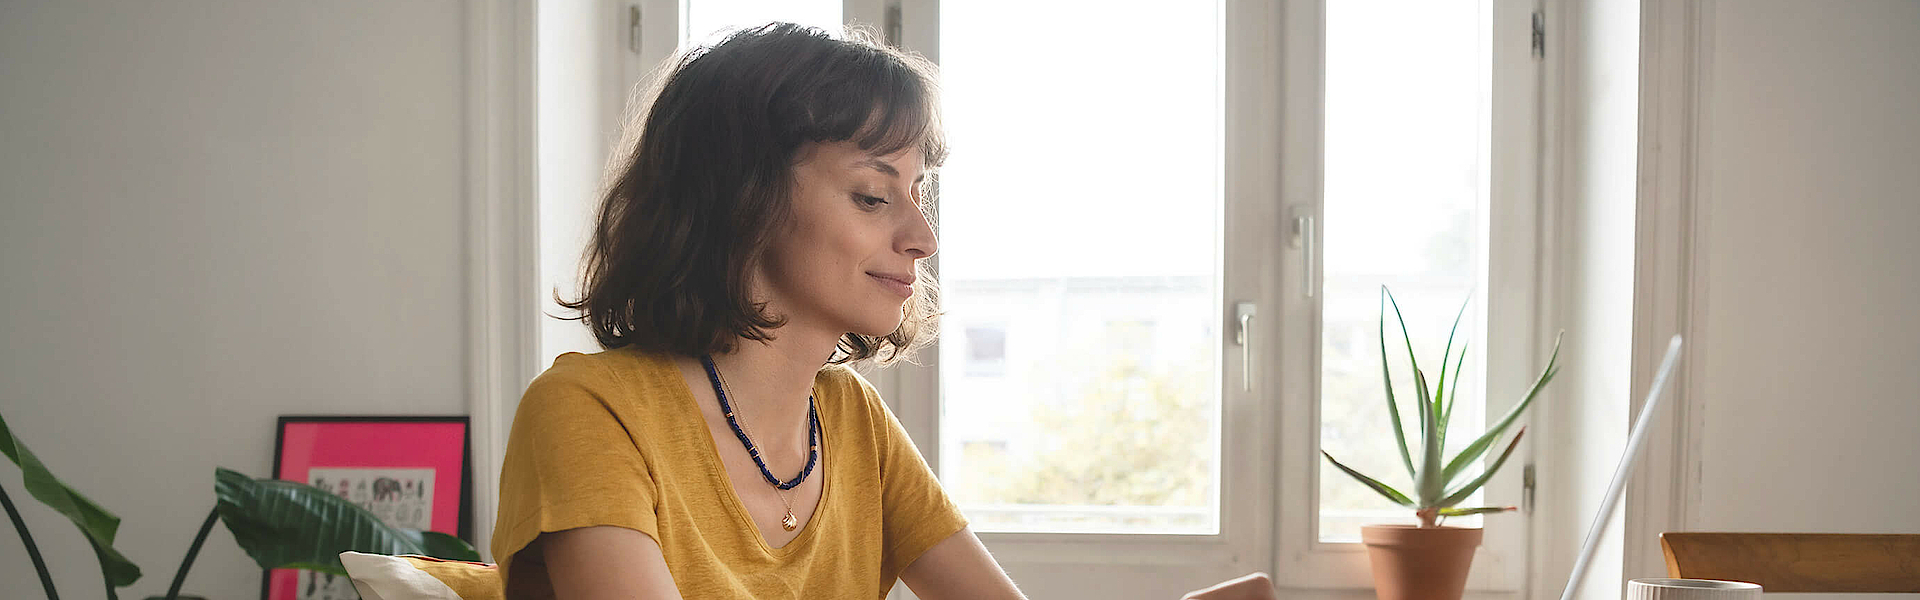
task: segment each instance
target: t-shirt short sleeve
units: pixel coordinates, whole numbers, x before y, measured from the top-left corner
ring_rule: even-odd
[[[528,545],[541,533],[601,525],[617,526],[640,531],[657,540],[656,486],[634,431],[640,426],[621,410],[626,389],[608,367],[586,355],[566,353],[529,385],[516,411],[503,461],[500,501],[492,550],[504,576],[511,577],[511,556]]]
[[[884,418],[878,420],[876,434],[880,447],[882,527],[885,548],[881,574],[885,581],[893,581],[927,550],[966,527],[965,517],[943,488],[903,427],[870,384],[855,373],[872,409]]]

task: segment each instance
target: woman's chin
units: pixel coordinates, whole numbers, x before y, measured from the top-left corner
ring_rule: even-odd
[[[891,315],[882,315],[863,320],[850,330],[854,333],[872,337],[885,337],[897,331],[902,322],[902,317],[897,308]]]
[[[885,337],[897,331],[900,323],[896,321],[889,326],[883,327],[863,327],[855,329],[851,332],[871,337]]]

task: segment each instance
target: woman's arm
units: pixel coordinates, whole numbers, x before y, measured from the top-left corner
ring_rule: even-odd
[[[964,528],[925,552],[902,573],[901,578],[918,597],[925,600],[974,599],[1027,600],[969,528]],[[1186,594],[1183,600],[1273,600],[1276,596],[1271,580],[1265,573],[1254,573]]]
[[[931,547],[905,569],[900,578],[921,600],[977,599],[1026,600],[982,544],[969,528],[962,529]]]
[[[528,548],[542,553],[555,598],[561,600],[681,600],[658,544],[651,536],[631,529],[609,526],[595,526],[541,534]]]

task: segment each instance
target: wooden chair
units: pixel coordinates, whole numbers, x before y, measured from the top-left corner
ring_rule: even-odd
[[[1742,581],[1760,584],[1765,592],[1864,593],[1920,593],[1920,534],[1840,534],[1671,532],[1660,535],[1669,577]]]

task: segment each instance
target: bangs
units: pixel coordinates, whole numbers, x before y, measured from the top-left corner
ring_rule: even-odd
[[[943,164],[949,150],[939,114],[937,81],[930,65],[917,57],[886,56],[873,49],[849,45],[844,51],[864,54],[852,60],[836,60],[830,74],[795,100],[800,113],[785,121],[795,126],[797,136],[812,141],[850,141],[872,154],[883,156],[918,147],[927,169],[932,170]]]

